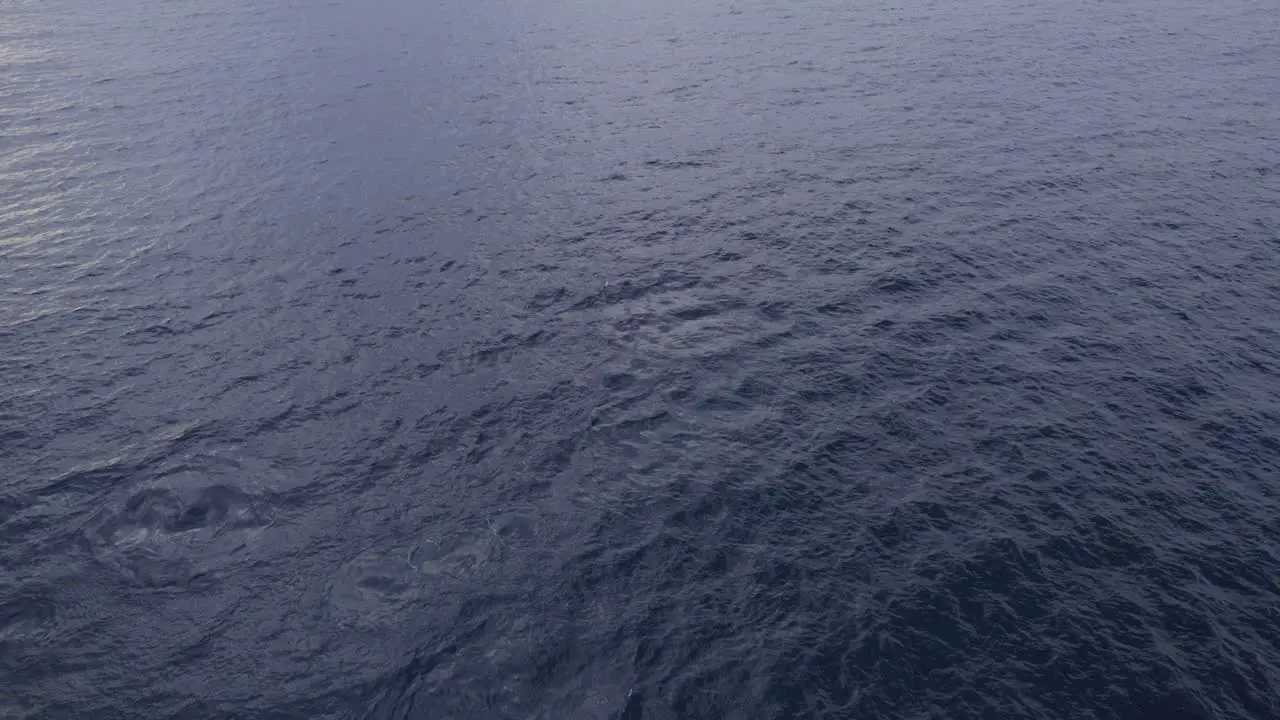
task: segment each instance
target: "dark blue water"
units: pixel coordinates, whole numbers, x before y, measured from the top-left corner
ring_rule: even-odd
[[[0,7],[0,716],[7,718],[496,718],[585,719],[928,718],[1280,718],[1280,13],[1271,1],[491,0],[6,0]]]

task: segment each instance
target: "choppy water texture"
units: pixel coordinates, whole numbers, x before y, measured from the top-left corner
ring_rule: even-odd
[[[1267,0],[1074,1],[446,0],[5,0],[0,22],[0,716],[19,718],[513,718],[641,720],[775,718],[1280,718],[1280,12]]]

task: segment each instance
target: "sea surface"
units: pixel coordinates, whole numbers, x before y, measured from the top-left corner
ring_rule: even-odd
[[[0,718],[718,720],[1274,719],[1280,716],[1280,7],[1272,0],[3,0],[0,4]]]

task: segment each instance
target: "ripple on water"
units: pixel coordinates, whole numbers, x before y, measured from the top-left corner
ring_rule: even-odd
[[[272,522],[272,508],[264,499],[228,485],[216,484],[178,490],[162,487],[152,487],[136,491],[113,509],[98,512],[83,534],[95,559],[114,568],[133,583],[152,588],[179,587],[198,580],[210,581],[208,574],[226,566],[251,548],[258,533]]]
[[[537,522],[529,511],[506,511],[487,518],[470,531],[437,538],[424,538],[414,545],[396,545],[368,550],[347,561],[329,581],[327,593],[331,616],[339,625],[370,629],[391,627],[427,607],[441,607],[458,600],[459,591],[490,578],[496,578],[521,556],[532,552],[537,542]]]

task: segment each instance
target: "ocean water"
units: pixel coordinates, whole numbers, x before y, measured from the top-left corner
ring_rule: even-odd
[[[1280,13],[1270,0],[867,0],[111,0],[6,0],[0,7],[0,718],[646,719],[891,718],[1263,719],[1280,717]]]

